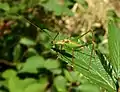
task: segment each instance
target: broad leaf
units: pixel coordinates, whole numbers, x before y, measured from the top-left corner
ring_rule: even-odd
[[[8,86],[9,92],[22,92],[23,90],[22,88],[21,90],[20,81],[18,77],[11,77],[8,81]],[[19,85],[18,86],[18,84],[19,84]]]
[[[47,59],[49,60],[45,61],[44,66],[45,68],[50,70],[54,69],[59,68],[60,65],[58,61],[57,60]]]
[[[10,7],[8,3],[0,3],[0,9],[7,11],[9,11]]]
[[[33,48],[28,48],[28,50],[26,54],[28,54],[25,56],[29,57],[37,55],[39,55],[37,51]]]
[[[79,86],[80,92],[100,92],[100,89],[94,85],[90,84],[84,84]]]
[[[11,69],[7,70],[6,71],[2,73],[2,77],[6,79],[10,79],[11,77],[15,77],[17,73],[15,73],[17,72]]]
[[[21,37],[20,43],[27,46],[32,46],[36,45],[36,42],[28,38],[24,37],[22,39]]]
[[[28,87],[30,86],[28,85],[31,85],[37,82],[35,81],[37,80],[30,78],[29,78],[22,80],[17,77],[11,77],[8,81],[8,87],[10,92],[24,92],[24,90]]]
[[[66,83],[67,83],[66,79],[62,76],[57,76],[54,80],[54,84],[57,90],[57,92],[67,92],[66,87]]]
[[[27,86],[23,92],[45,92],[45,88],[47,87],[48,83],[47,78],[45,76],[44,78],[40,78],[39,82],[33,83]]]
[[[77,71],[73,71],[69,72],[66,70],[64,70],[64,73],[67,80],[73,83],[78,82],[79,82],[80,76],[79,77],[80,73]]]
[[[71,82],[74,82],[74,80],[71,75],[70,72],[69,72],[66,70],[64,70],[64,73],[67,80]]]
[[[74,51],[74,57],[76,57],[72,59],[67,57],[63,57],[64,61],[66,61],[72,64],[74,68],[88,78],[91,82],[96,84],[106,89],[110,92],[114,92],[115,91],[115,87],[114,83],[111,78],[105,70],[99,59],[95,53],[94,52],[94,56],[91,57],[92,58],[90,62],[90,60],[91,48],[90,46],[86,47],[84,47],[84,48],[80,50],[82,51]],[[91,65],[90,63],[91,61]],[[86,54],[83,54],[84,53]]]
[[[38,72],[37,69],[39,68],[43,68],[44,66],[44,61],[45,61],[42,57],[38,56],[33,56],[27,59],[27,61],[23,64],[23,68],[19,71],[22,72],[26,72],[33,73],[37,73]]]
[[[109,24],[108,31],[109,29],[108,45],[109,43],[109,54],[111,62],[111,64],[112,64],[114,69],[116,73],[116,77],[118,78],[120,74],[120,32],[119,28],[115,25],[116,24],[111,21]]]

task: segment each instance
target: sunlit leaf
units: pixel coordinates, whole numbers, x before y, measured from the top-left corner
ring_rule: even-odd
[[[33,56],[27,59],[27,61],[23,64],[23,68],[19,71],[22,72],[26,72],[33,73],[37,73],[38,72],[37,69],[39,68],[43,68],[44,66],[44,59],[42,57],[38,56]]]
[[[29,78],[22,80],[17,77],[11,77],[8,81],[8,87],[10,92],[24,92],[25,88],[29,87],[28,86],[33,84],[36,83],[36,80],[31,78]]]
[[[60,65],[58,61],[50,59],[46,60],[48,61],[45,61],[44,66],[45,68],[50,70],[58,68]]]
[[[64,73],[67,80],[68,78],[68,81],[73,82],[73,79],[70,73],[71,72],[69,72],[66,70],[64,70]]]
[[[22,90],[18,84],[20,83],[20,81],[18,77],[11,77],[8,82],[8,87],[10,92],[22,92],[23,90],[23,88]]]
[[[96,85],[88,84],[84,84],[79,86],[80,92],[100,92],[100,91],[99,87],[94,86]]]
[[[15,77],[17,73],[16,72],[16,71],[10,69],[5,71],[4,71],[2,75],[2,77],[6,79],[10,79],[11,77]]]
[[[20,43],[27,46],[32,46],[36,45],[36,42],[28,38],[24,37],[22,39],[21,37]]]
[[[61,74],[62,72],[62,70],[58,68],[56,69],[51,69],[51,72],[54,74]]]
[[[93,58],[92,56],[91,59],[92,57],[91,64],[90,63],[90,62],[91,46],[87,46],[89,47],[84,47],[84,49],[81,49],[81,52],[77,51],[74,51],[74,56],[75,58],[73,60],[67,57],[68,58],[64,57],[64,60],[70,63],[71,65],[73,61],[74,62],[73,64],[74,68],[88,78],[91,82],[96,84],[110,91],[110,92],[114,92],[115,91],[115,87],[114,83],[111,78],[105,70],[99,59],[96,55],[95,53]],[[83,54],[84,53],[86,54]]]
[[[109,53],[111,61],[111,65],[112,64],[114,69],[116,73],[116,77],[119,77],[120,73],[120,38],[119,33],[120,35],[120,29],[115,25],[116,24],[111,21],[109,24],[108,28],[109,32],[108,30],[109,34],[108,39],[109,49]]]
[[[0,9],[2,9],[6,11],[8,11],[10,8],[8,3],[0,3]]]
[[[58,92],[67,92],[66,87],[66,83],[67,83],[66,79],[62,76],[57,76],[54,80],[54,84]]]
[[[26,86],[24,91],[22,92],[44,92],[46,87],[48,84],[47,78],[45,77],[42,78],[41,77],[39,81],[35,83],[30,83],[32,84],[28,83],[30,84]]]

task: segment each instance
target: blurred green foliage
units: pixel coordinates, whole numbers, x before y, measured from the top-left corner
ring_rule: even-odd
[[[70,39],[68,35],[63,34],[59,34],[49,30],[46,25],[41,22],[36,16],[39,15],[41,19],[47,17],[46,15],[54,14],[54,15],[59,17],[63,15],[72,16],[75,14],[70,10],[74,3],[76,2],[80,3],[87,8],[87,3],[83,0],[0,0],[0,92],[104,92],[113,92],[118,89],[116,89],[116,83],[118,82],[115,78],[119,79],[119,69],[117,69],[117,65],[114,62],[114,58],[117,64],[118,62],[116,57],[119,57],[119,53],[117,50],[112,54],[118,53],[115,58],[113,56],[115,55],[110,54],[113,61],[112,64],[104,59],[102,61],[99,50],[98,52],[98,56],[96,55],[91,56],[92,42],[88,43],[85,43],[78,38],[80,37],[71,37]],[[110,33],[110,37],[109,45],[113,44],[111,48],[109,48],[110,52],[111,53],[115,51],[112,51],[115,44],[110,41],[115,38],[113,36],[119,37],[117,36],[119,35]],[[110,29],[114,30],[116,27],[112,24]],[[117,72],[118,75],[112,76],[112,74]],[[120,49],[118,44],[117,46],[116,49]],[[42,13],[37,13],[42,10]],[[82,44],[85,47],[81,47]],[[69,40],[64,39],[69,38]],[[120,38],[116,38],[114,40],[118,39]],[[115,68],[110,68],[113,66]],[[90,65],[90,61],[92,64]],[[58,44],[63,43],[65,44]],[[119,39],[118,41],[119,44]]]

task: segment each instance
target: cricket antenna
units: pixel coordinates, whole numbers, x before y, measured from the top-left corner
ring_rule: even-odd
[[[32,25],[37,29],[44,32],[51,38],[53,37],[49,34],[49,33],[44,30],[43,30],[39,27],[33,23],[23,16],[23,19],[28,22],[28,23]],[[19,15],[19,14],[16,13],[16,15],[20,16]]]

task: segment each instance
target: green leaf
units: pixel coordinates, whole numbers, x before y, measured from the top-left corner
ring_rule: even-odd
[[[32,84],[37,82],[35,79],[31,78],[27,78],[23,80],[20,81],[22,82],[18,84],[21,84],[19,85],[22,89],[27,87]]]
[[[8,87],[8,81],[6,80],[1,80],[0,82],[0,86]]]
[[[37,83],[33,84],[32,84],[27,87],[24,92],[40,92],[40,88],[41,84]]]
[[[15,62],[18,61],[19,61],[21,53],[21,48],[20,44],[18,44],[14,47],[13,56]]]
[[[0,3],[0,9],[2,9],[6,11],[9,11],[10,8],[8,3]]]
[[[80,79],[79,74],[81,74],[77,71],[73,71],[71,72],[70,72],[72,79],[73,77],[73,82],[78,82],[79,77]]]
[[[29,57],[33,56],[38,55],[37,51],[33,48],[28,48],[27,55],[27,57]]]
[[[43,68],[44,66],[44,62],[45,60],[40,56],[33,56],[27,59],[27,61],[23,64],[23,68],[19,71],[22,72],[26,72],[33,73],[37,73],[38,72],[37,69],[39,68]]]
[[[33,7],[37,5],[38,5],[39,1],[42,1],[40,0],[22,0],[22,3],[26,4],[27,7]]]
[[[17,73],[15,73],[17,72],[11,69],[9,69],[7,70],[2,73],[2,77],[6,79],[10,79],[11,77],[15,77]]]
[[[8,87],[10,92],[23,92],[23,88],[22,90],[19,85],[20,81],[18,77],[11,77],[8,82]]]
[[[55,15],[59,15],[57,16],[64,14],[71,15],[69,16],[74,15],[71,13],[73,12],[69,10],[68,5],[72,4],[70,2],[66,0],[67,1],[63,1],[51,0],[46,1],[48,2],[42,3],[42,6],[46,9],[50,11],[53,11]]]
[[[0,90],[0,92],[4,92],[6,91]]]
[[[54,84],[58,92],[67,92],[66,89],[66,83],[67,83],[66,79],[62,76],[57,76],[54,80]]]
[[[44,92],[47,86],[48,85],[49,85],[47,76],[43,76],[45,77],[40,77],[40,80],[38,82],[40,83],[40,87],[39,88],[40,92]]]
[[[62,72],[62,70],[58,68],[59,69],[55,69],[51,70],[52,73],[56,75],[63,73]]]
[[[120,29],[116,26],[114,22],[111,21],[109,24],[108,29],[109,30],[108,33],[109,31],[108,36],[108,40],[109,52],[111,63],[112,64],[116,74],[117,79],[120,75],[120,38],[119,33],[120,35]]]
[[[46,69],[50,70],[54,69],[59,68],[60,65],[58,61],[57,60],[47,59],[49,60],[45,61],[44,66]]]
[[[41,77],[39,81],[37,83],[33,83],[29,85],[25,88],[24,92],[45,92],[45,88],[47,87],[48,83],[48,81],[46,77]]]
[[[65,57],[62,58],[63,60],[70,63],[71,65],[73,61],[74,62],[73,67],[78,71],[88,78],[93,84],[95,84],[99,85],[99,86],[104,88],[111,92],[114,92],[115,90],[115,85],[113,81],[106,71],[105,70],[99,59],[95,53],[93,57],[91,57],[91,61],[90,61],[91,47],[92,46],[87,46],[89,47],[83,47],[85,48],[81,49],[80,53],[79,51],[74,51],[74,57],[76,57],[72,60],[71,58]],[[90,63],[91,62],[91,65]]]
[[[27,46],[32,46],[36,45],[36,42],[28,38],[24,37],[22,39],[21,37],[20,43]]]
[[[90,84],[84,84],[79,86],[80,92],[100,92],[100,90],[97,86]]]
[[[24,92],[25,89],[30,85],[36,83],[36,80],[31,78],[26,78],[28,79],[21,80],[17,77],[11,77],[8,81],[8,87],[10,92]]]
[[[69,72],[66,70],[64,70],[64,73],[67,80],[68,78],[68,81],[73,82],[73,79],[70,73],[71,72]]]

